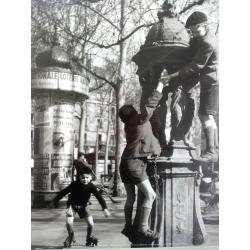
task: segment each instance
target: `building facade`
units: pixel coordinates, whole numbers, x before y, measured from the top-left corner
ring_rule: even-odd
[[[107,165],[108,163],[107,169],[105,169],[103,156],[107,142],[107,137],[109,137],[109,153],[114,154],[115,150],[115,124],[116,110],[114,104],[109,104],[107,100],[103,99],[101,101],[99,92],[91,94],[89,99],[85,101],[83,109],[84,108],[85,112],[82,111],[82,105],[79,101],[75,104],[73,125],[74,127],[74,158],[76,159],[79,151],[83,152],[87,154],[93,153],[93,156],[97,148],[101,150],[102,156],[98,160],[96,165],[93,160],[89,163],[95,168],[96,176],[97,174],[99,180],[103,174],[107,174],[111,175],[114,170],[114,161],[108,159]],[[33,171],[34,141],[34,111],[35,101],[32,99],[31,116],[31,166]],[[84,117],[84,122],[83,147],[81,150],[79,147],[80,133],[81,115],[83,113]]]

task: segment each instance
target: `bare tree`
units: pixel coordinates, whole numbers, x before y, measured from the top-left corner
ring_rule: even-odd
[[[142,41],[141,37],[145,36],[144,32],[157,20],[157,12],[161,6],[158,1],[150,0],[146,1],[136,0],[54,0],[47,1],[37,0],[32,0],[32,53],[33,59],[37,53],[46,48],[51,46],[54,26],[56,24],[60,32],[59,40],[61,44],[69,53],[72,59],[72,64],[77,72],[85,77],[87,81],[91,82],[90,90],[95,91],[108,83],[113,89],[116,105],[116,160],[114,188],[114,195],[117,195],[118,168],[120,160],[123,141],[122,124],[118,117],[118,110],[125,102],[126,94],[127,90],[124,86],[135,72],[128,72],[130,66],[130,58],[138,51]],[[197,6],[202,6],[205,4],[214,6],[216,1],[212,0],[172,0],[171,2],[176,5],[180,14],[184,16]],[[101,61],[102,71],[98,71],[94,65],[96,61]],[[81,139],[84,133],[81,130]]]

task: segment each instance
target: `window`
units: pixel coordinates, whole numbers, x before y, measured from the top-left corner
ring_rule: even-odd
[[[115,136],[114,135],[110,135],[110,145],[115,145]]]
[[[97,121],[98,125],[98,129],[103,129],[103,124],[102,119],[98,118]]]
[[[102,144],[102,134],[98,134],[98,143],[101,144]]]
[[[74,147],[78,147],[79,141],[79,133],[74,133]]]

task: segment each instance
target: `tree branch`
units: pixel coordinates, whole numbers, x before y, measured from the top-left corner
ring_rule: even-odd
[[[108,83],[104,82],[98,86],[94,88],[90,88],[89,91],[90,92],[96,91],[97,90],[101,88],[107,84]]]
[[[79,5],[83,7],[85,7],[89,9],[101,17],[110,24],[116,29],[120,32],[120,31],[119,27],[115,25],[108,19],[102,14],[98,11],[88,5],[84,4],[81,0],[75,0],[71,2],[78,5]]]
[[[201,5],[207,0],[199,0],[197,1],[192,3],[188,5],[179,12],[180,15],[184,13],[188,10],[197,5]]]
[[[103,0],[81,0],[84,1],[92,3],[95,3],[98,2]]]
[[[114,88],[116,88],[116,84],[113,82],[108,80],[104,77],[99,75],[95,72],[91,70],[82,64],[81,62],[77,61],[74,60],[75,63],[77,63],[77,65],[81,67],[89,73],[96,77],[97,78],[104,81],[104,82],[109,84]]]
[[[219,31],[219,23],[217,23],[216,32],[215,30],[215,35],[217,35]]]
[[[153,25],[155,23],[149,23],[151,24],[147,24],[141,25],[136,28],[130,33],[126,36],[125,36],[121,39],[114,43],[109,45],[105,45],[89,41],[88,42],[97,46],[100,48],[106,48],[104,49],[110,48],[114,46],[118,45],[129,38],[130,37],[137,31],[142,28],[147,27],[149,27]]]
[[[114,43],[113,44],[105,45],[95,42],[85,38],[82,36],[77,36],[73,34],[72,33],[70,30],[63,29],[66,33],[72,37],[73,37],[80,42],[82,40],[98,47],[101,48],[107,49],[112,47],[118,45],[130,37],[137,31],[142,28],[147,27],[149,27],[153,25],[155,23],[149,23],[151,24],[147,24],[141,25],[136,28],[130,33],[126,36]]]
[[[77,36],[73,34],[70,30],[63,26],[63,25],[59,20],[54,17],[49,16],[49,14],[44,11],[41,12],[45,15],[55,23],[66,33],[80,42],[82,40],[98,47],[101,48],[107,49],[118,45],[126,40],[130,37],[136,32],[140,29],[143,28],[152,26],[155,23],[144,24],[137,27],[127,35],[125,36],[121,39],[114,43],[108,45],[104,45],[90,40],[91,39],[87,39],[82,36]],[[113,26],[120,31],[119,27],[115,26],[111,21],[106,18],[99,12],[87,5],[82,3],[81,0],[75,0],[71,3],[82,5],[81,6],[88,8],[96,13],[103,18]]]

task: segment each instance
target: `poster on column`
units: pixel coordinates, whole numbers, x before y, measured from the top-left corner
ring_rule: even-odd
[[[61,132],[63,131],[59,132],[54,131],[53,134],[53,148],[51,158],[51,190],[54,191],[58,191],[62,189],[66,186],[71,182],[71,169],[73,161],[73,132],[69,131]]]
[[[49,93],[38,93],[34,98],[34,158],[34,167],[32,170],[34,189],[36,191],[50,191],[50,156],[49,152],[51,151],[51,141],[52,135],[51,120],[52,122],[50,103],[50,97]]]
[[[34,190],[39,191],[49,191],[50,189],[49,167],[49,165],[50,158],[49,154],[35,154],[34,157],[34,167],[33,171],[34,185]]]
[[[74,105],[69,103],[61,103],[63,104],[58,104],[54,106],[53,113],[53,127],[54,131],[63,131],[67,130],[72,131],[73,129],[73,119],[74,109]]]
[[[35,137],[34,144],[34,154],[45,154],[51,151],[52,130],[50,127],[35,127],[34,130],[34,139]]]
[[[73,161],[73,149],[74,137],[73,124],[74,106],[72,103],[72,96],[67,94],[61,94],[55,93],[53,100],[54,105],[53,108],[53,123],[52,144],[53,144],[51,153],[51,187],[50,187],[52,191],[58,191],[62,189],[68,185],[71,181],[71,169]]]
[[[50,186],[51,191],[58,191],[64,188],[70,184],[71,180],[71,176],[72,158],[72,154],[68,154],[56,153],[51,155],[51,188]]]
[[[35,127],[34,130],[34,167],[32,171],[33,176],[34,188],[35,191],[50,191],[50,173],[49,171],[50,167],[50,156],[49,152],[51,152],[51,147],[52,129],[49,127]]]
[[[42,127],[51,126],[51,111],[50,104],[49,93],[39,93],[35,98],[35,103],[34,122],[34,126],[37,127]]]

